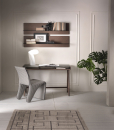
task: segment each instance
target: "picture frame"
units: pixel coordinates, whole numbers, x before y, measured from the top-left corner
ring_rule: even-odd
[[[48,34],[46,33],[35,33],[34,36],[36,42],[39,43],[43,43],[47,42]]]

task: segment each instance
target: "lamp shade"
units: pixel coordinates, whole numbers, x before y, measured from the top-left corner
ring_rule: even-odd
[[[30,50],[28,53],[29,57],[30,65],[35,65],[35,60],[34,55],[38,54],[40,52],[38,50],[34,49],[35,50]]]

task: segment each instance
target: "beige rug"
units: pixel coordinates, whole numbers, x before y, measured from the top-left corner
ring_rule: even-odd
[[[42,110],[15,110],[10,120],[9,124],[7,128],[7,130],[88,130],[88,129],[85,124],[79,112],[74,110]]]

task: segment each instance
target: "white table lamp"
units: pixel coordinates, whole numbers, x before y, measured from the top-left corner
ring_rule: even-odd
[[[38,50],[34,49],[35,50],[30,50],[28,53],[29,57],[30,65],[35,65],[35,60],[34,55],[38,54],[40,52]]]

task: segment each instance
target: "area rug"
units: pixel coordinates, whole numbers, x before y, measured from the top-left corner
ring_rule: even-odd
[[[10,120],[9,124],[7,128],[7,130],[88,130],[88,129],[83,120],[79,112],[74,110],[42,110],[14,110],[14,111]]]

